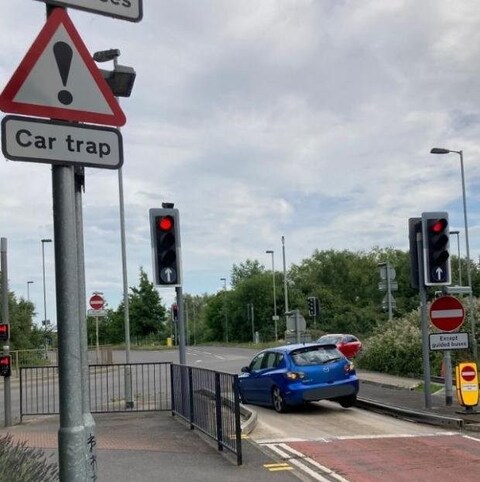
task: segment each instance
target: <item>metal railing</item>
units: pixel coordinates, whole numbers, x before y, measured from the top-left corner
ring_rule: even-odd
[[[236,455],[238,465],[242,465],[240,406],[238,386],[238,376],[226,373],[195,367],[171,364],[171,375],[172,413],[188,421],[191,429],[196,428],[217,441],[218,450],[228,449]]]
[[[171,409],[171,400],[170,363],[159,362],[157,363],[142,363],[99,365],[89,365],[90,411],[94,413],[115,412],[166,411]],[[20,419],[29,415],[42,415],[59,414],[58,366],[45,366],[43,367],[20,367]],[[126,399],[125,380],[130,380],[130,391],[133,404],[125,403],[130,401]],[[129,377],[125,376],[127,371],[131,372]]]

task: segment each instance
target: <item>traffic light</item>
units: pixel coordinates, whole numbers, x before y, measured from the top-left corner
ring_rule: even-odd
[[[154,284],[162,286],[177,286],[181,285],[181,260],[179,214],[178,209],[170,208],[161,208],[159,209],[150,209],[150,223],[152,252],[154,277]]]
[[[9,355],[1,355],[0,358],[0,376],[6,377],[10,377],[11,375],[11,356]]]
[[[171,306],[172,320],[174,321],[178,321],[178,307],[176,303],[172,304]]]
[[[0,341],[8,341],[9,337],[9,325],[5,323],[1,323],[0,326]]]
[[[308,311],[310,316],[314,316],[318,315],[318,299],[315,297],[308,297]]]
[[[422,214],[422,232],[424,256],[424,280],[426,286],[446,285],[451,284],[451,276],[449,246],[449,225],[447,212],[428,212]]]

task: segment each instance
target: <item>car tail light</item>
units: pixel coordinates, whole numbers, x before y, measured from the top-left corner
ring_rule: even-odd
[[[355,369],[354,364],[351,362],[349,362],[345,364],[344,368],[346,373],[350,373],[354,371]]]
[[[295,372],[289,371],[284,374],[284,376],[289,380],[300,380],[304,378],[305,376],[306,375],[302,372]]]

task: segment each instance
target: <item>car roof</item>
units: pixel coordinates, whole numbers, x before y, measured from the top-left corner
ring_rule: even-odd
[[[263,350],[264,352],[269,351],[278,351],[284,353],[290,353],[297,350],[310,347],[329,347],[336,348],[335,344],[331,343],[313,342],[308,343],[301,343],[285,345],[277,347],[273,347],[268,349]]]

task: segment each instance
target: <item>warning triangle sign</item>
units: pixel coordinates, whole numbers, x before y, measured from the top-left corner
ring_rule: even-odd
[[[61,8],[55,8],[24,58],[3,91],[0,95],[0,111],[70,121],[86,122],[116,126],[125,125],[126,118],[120,106],[96,65],[65,10]]]

